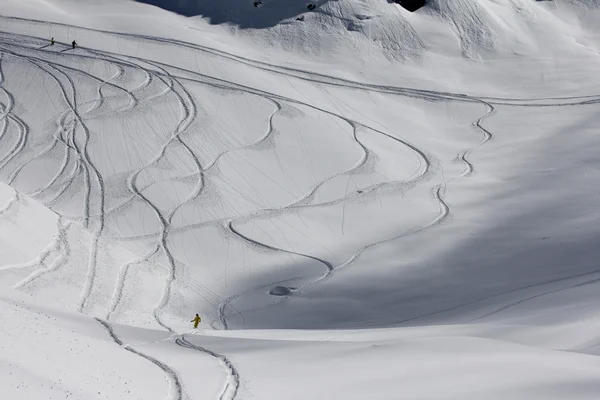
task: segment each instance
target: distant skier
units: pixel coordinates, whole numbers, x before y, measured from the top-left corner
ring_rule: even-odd
[[[191,322],[194,322],[194,329],[197,329],[200,322],[201,322],[201,318],[197,313],[195,317]]]
[[[75,49],[77,45],[76,41],[74,40],[72,43],[72,48]]]
[[[51,45],[54,45],[55,43],[55,41],[53,37],[51,39]]]

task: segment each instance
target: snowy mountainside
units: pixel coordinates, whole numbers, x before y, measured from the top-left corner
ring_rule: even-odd
[[[14,397],[139,398],[280,398],[282,390],[291,398],[562,398],[597,398],[599,244],[598,209],[598,107],[600,103],[598,1],[434,0],[413,14],[385,0],[323,1],[310,13],[302,2],[267,0],[259,7],[237,1],[197,2],[199,9],[173,12],[132,0],[5,1],[0,22],[0,305],[9,322],[0,331],[0,357],[0,371],[13,377],[0,388]],[[63,360],[57,370],[35,364],[37,352],[48,366],[60,354],[76,353],[80,371]],[[201,330],[193,330],[190,321],[197,312],[202,317]]]
[[[308,52],[335,51],[341,44],[358,50],[365,41],[376,45],[389,57],[418,60],[427,53],[439,51],[445,54],[454,54],[458,50],[465,56],[471,58],[494,58],[518,55],[531,56],[556,50],[556,42],[571,43],[591,33],[598,35],[597,18],[599,3],[595,0],[583,1],[577,0],[538,2],[526,0],[516,0],[503,2],[470,0],[431,0],[414,14],[391,1],[379,0],[326,0],[314,2],[317,8],[313,11],[307,10],[305,0],[265,0],[258,9],[251,1],[228,0],[219,2],[204,0],[181,2],[157,0],[139,0],[196,20],[201,18],[213,24],[242,28],[242,34],[250,33],[253,38],[267,38],[265,42],[280,45],[287,49],[303,50]],[[437,37],[453,38],[434,49],[431,41]],[[364,56],[374,57],[372,50]]]

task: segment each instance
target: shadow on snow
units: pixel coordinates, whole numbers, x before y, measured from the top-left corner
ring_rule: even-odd
[[[285,20],[299,16],[311,11],[307,8],[309,4],[315,4],[318,8],[330,0],[259,0],[260,5],[257,7],[254,0],[135,0],[138,2],[148,4],[188,17],[201,16],[208,19],[211,24],[232,24],[244,28],[266,28],[274,26]]]

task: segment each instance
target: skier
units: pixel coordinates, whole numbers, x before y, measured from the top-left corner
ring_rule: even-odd
[[[194,322],[194,329],[197,329],[200,322],[201,322],[201,318],[197,313],[195,317],[191,322]]]
[[[54,45],[55,43],[55,41],[53,37],[51,39],[51,45]]]
[[[72,43],[72,47],[74,50],[77,45],[76,41],[74,40]]]

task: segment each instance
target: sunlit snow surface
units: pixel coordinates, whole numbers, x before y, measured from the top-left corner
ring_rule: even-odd
[[[598,1],[435,0],[414,14],[383,0],[322,1],[314,13],[295,3],[264,2],[247,20],[224,0],[217,19],[185,18],[155,7],[128,1],[5,1],[0,19],[0,248],[0,394],[2,398],[161,399],[597,399],[600,395],[599,207],[600,14]],[[202,315],[201,331],[191,329],[194,314]]]

